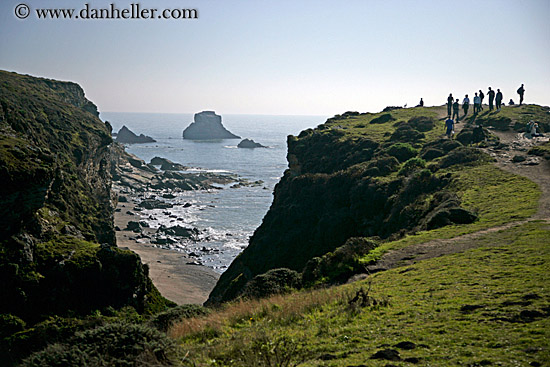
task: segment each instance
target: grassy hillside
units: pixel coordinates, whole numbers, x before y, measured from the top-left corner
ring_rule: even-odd
[[[288,137],[288,154],[289,168],[275,189],[273,204],[247,247],[222,276],[207,303],[214,304],[234,299],[246,293],[253,279],[276,268],[285,268],[298,273],[310,272],[317,259],[344,245],[350,238],[367,237],[388,249],[388,242],[424,240],[441,236],[450,237],[529,217],[534,213],[540,193],[535,184],[524,178],[501,170],[493,165],[494,159],[477,148],[500,145],[498,138],[482,127],[476,127],[478,121],[485,126],[500,125],[495,120],[507,119],[507,129],[520,128],[524,119],[538,119],[543,124],[548,114],[547,109],[537,106],[524,106],[502,110],[499,114],[484,112],[475,124],[467,124],[452,142],[444,137],[445,109],[441,107],[399,109],[377,114],[361,114],[350,112],[332,118],[317,128],[304,131],[297,137]],[[364,262],[374,261],[381,250],[374,250]]]
[[[547,274],[550,257],[549,236],[550,224],[542,222],[532,222],[475,239],[480,247],[463,253],[427,260],[410,266],[375,274],[366,280],[328,289],[301,292],[285,296],[274,296],[263,300],[232,303],[206,318],[193,319],[179,324],[172,329],[172,334],[188,354],[184,365],[203,366],[405,366],[415,364],[425,366],[480,366],[489,365],[512,366],[544,366],[550,359],[549,339],[550,335],[550,294]]]

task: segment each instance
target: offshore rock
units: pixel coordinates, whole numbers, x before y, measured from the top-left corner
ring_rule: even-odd
[[[244,139],[236,146],[239,148],[267,148],[267,147],[259,143],[257,143],[253,140],[249,139]]]
[[[193,140],[208,140],[231,139],[240,139],[240,137],[228,131],[221,123],[221,116],[216,115],[214,111],[204,111],[196,114],[195,113],[194,120],[183,132],[183,138]]]
[[[152,138],[141,134],[138,136],[124,125],[117,134],[116,141],[125,144],[135,144],[146,143],[157,142]]]

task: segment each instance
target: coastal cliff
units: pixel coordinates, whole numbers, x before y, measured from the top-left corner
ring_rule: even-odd
[[[463,203],[470,180],[482,170],[494,170],[489,174],[499,178],[498,170],[492,166],[493,159],[479,147],[499,146],[498,138],[485,128],[472,123],[465,126],[455,140],[445,139],[443,130],[444,110],[438,107],[395,110],[378,114],[349,112],[330,119],[323,125],[304,131],[297,137],[288,136],[288,157],[289,167],[275,188],[273,202],[261,225],[250,239],[249,245],[233,262],[217,283],[206,304],[213,305],[243,296],[254,295],[259,283],[270,281],[284,289],[289,279],[296,277],[305,285],[323,281],[345,281],[356,272],[364,272],[368,262],[360,263],[356,261],[381,243],[401,238],[406,235],[450,226],[456,228],[469,225],[482,226],[490,210],[480,202]],[[486,112],[479,120],[486,126],[506,125],[504,129],[522,129],[526,121],[534,115],[546,116],[546,110],[536,105],[515,110],[513,118]],[[349,264],[339,264],[334,258],[348,251],[358,251]],[[485,186],[506,184],[485,182],[478,190],[486,190]],[[340,269],[326,269],[331,263]]]
[[[52,315],[82,315],[109,307],[131,306],[140,312],[145,312],[157,302],[164,302],[148,278],[148,270],[135,253],[116,247],[113,223],[113,199],[111,191],[111,127],[99,120],[96,106],[85,98],[82,88],[75,83],[63,82],[0,71],[0,175],[3,181],[0,196],[0,272],[3,282],[3,294],[0,300],[0,314],[9,315],[31,324]]]

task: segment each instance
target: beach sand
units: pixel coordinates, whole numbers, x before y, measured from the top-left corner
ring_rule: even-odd
[[[126,247],[135,252],[141,257],[142,262],[149,265],[149,274],[154,284],[164,297],[178,304],[203,304],[207,299],[209,294],[217,282],[219,275],[211,269],[203,266],[186,264],[194,260],[183,253],[154,247],[154,245],[140,243],[129,238],[137,236],[134,232],[124,230],[129,220],[138,221],[140,216],[127,214],[128,209],[132,211],[135,205],[129,202],[119,202],[117,206],[121,210],[115,213],[115,225],[123,230],[116,232],[117,247]],[[151,232],[153,231],[145,228],[143,233]]]

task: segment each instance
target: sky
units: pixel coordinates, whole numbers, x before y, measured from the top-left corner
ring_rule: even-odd
[[[376,112],[387,106],[415,106],[422,97],[426,105],[443,105],[449,93],[461,99],[481,89],[485,93],[490,86],[503,92],[505,101],[519,99],[516,90],[525,83],[525,102],[550,105],[550,0],[471,0],[453,1],[429,0],[217,0],[2,0],[0,6],[0,69],[49,78],[76,82],[84,88],[87,97],[105,112],[195,113],[206,109],[224,114],[333,115],[347,111]],[[197,9],[198,19],[37,19],[36,8],[74,8],[78,13],[87,2],[91,8],[108,8],[112,3],[119,9],[129,8],[133,2],[143,8],[170,9]],[[14,11],[19,4],[27,4],[31,12],[26,19],[18,19]]]

